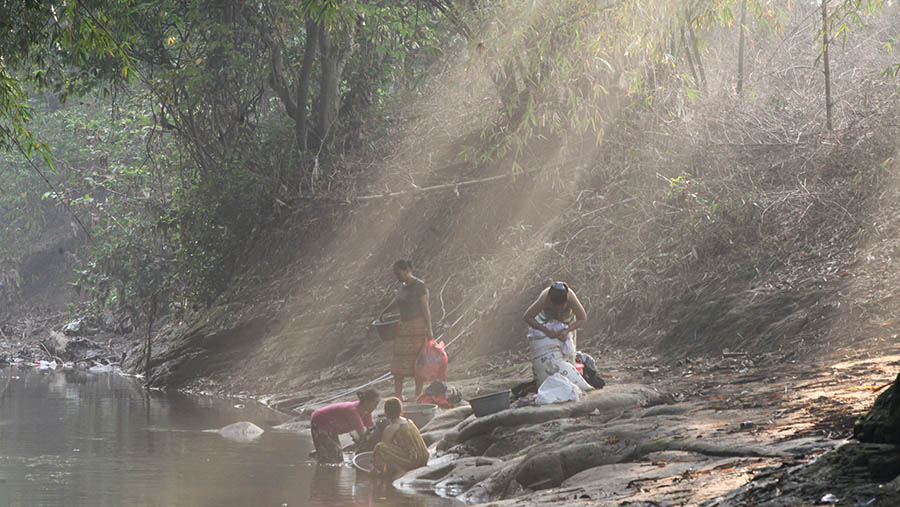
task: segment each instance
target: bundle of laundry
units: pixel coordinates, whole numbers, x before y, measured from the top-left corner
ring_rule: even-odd
[[[532,344],[532,349],[534,349],[534,342],[539,341],[541,347],[559,347],[564,357],[571,357],[575,354],[573,336],[573,331],[566,332],[564,341],[557,338],[550,338],[541,330],[529,327],[527,337]],[[552,332],[559,332],[568,327],[565,323],[555,320],[550,320],[544,323],[544,326]]]
[[[596,367],[596,362],[592,356],[579,350],[575,355],[576,359],[576,363],[580,363],[583,365],[582,372],[582,377],[592,386],[599,389],[605,387],[605,381],[597,374]]]
[[[531,350],[533,373],[538,386],[542,385],[547,378],[555,374],[561,375],[583,390],[590,390],[594,388],[584,380],[577,370],[574,364],[570,362],[570,358],[574,357],[574,346],[571,333],[566,333],[565,341],[555,338],[551,338],[541,331],[531,328],[528,333]],[[564,323],[554,320],[550,320],[543,325],[551,331],[560,331],[568,327]]]
[[[444,381],[436,380],[427,386],[421,395],[417,398],[416,402],[421,404],[428,403],[435,404],[442,408],[447,409],[452,407],[459,403],[462,399],[458,389]]]

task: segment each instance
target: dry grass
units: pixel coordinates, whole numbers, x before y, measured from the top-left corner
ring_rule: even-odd
[[[252,299],[277,317],[226,382],[236,386],[256,383],[264,375],[276,390],[288,390],[309,380],[305,371],[348,360],[387,367],[387,351],[368,338],[365,325],[388,302],[394,286],[389,267],[394,258],[409,257],[431,288],[433,315],[448,339],[462,334],[451,355],[475,356],[522,347],[521,313],[544,285],[555,278],[570,281],[591,314],[579,342],[590,349],[602,345],[657,347],[672,356],[732,349],[800,351],[812,342],[849,341],[829,332],[846,313],[847,274],[872,236],[872,223],[885,213],[882,191],[893,188],[893,152],[897,133],[895,84],[875,79],[885,58],[867,58],[890,27],[875,27],[836,62],[839,122],[835,131],[824,133],[817,73],[799,68],[792,62],[816,59],[801,18],[781,36],[754,39],[747,95],[741,101],[730,92],[730,43],[726,32],[706,34],[710,49],[705,55],[711,91],[701,102],[689,105],[682,93],[661,87],[652,107],[632,96],[607,96],[603,143],[598,145],[595,133],[571,133],[532,143],[523,167],[542,171],[485,184],[420,194],[418,188],[510,173],[508,159],[476,164],[460,160],[460,152],[482,141],[480,132],[498,108],[495,88],[464,48],[436,71],[422,95],[385,112],[385,118],[366,128],[384,133],[368,150],[348,155],[332,178],[330,199],[314,202],[298,214],[298,226],[259,245],[253,259],[270,258],[279,271],[263,268],[250,273],[234,299]],[[398,197],[355,202],[355,196],[407,191]],[[848,60],[857,63],[854,73],[841,70]]]

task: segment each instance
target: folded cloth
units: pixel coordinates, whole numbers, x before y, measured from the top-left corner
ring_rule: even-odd
[[[435,403],[435,401],[421,401],[422,397],[425,396],[439,400],[443,400],[443,403],[437,403],[441,408],[448,408],[457,404],[461,401],[461,396],[457,388],[446,382],[439,380],[435,380],[428,385],[424,390],[423,395],[421,395],[417,401],[419,403]],[[444,403],[449,405],[444,407]]]
[[[564,357],[569,357],[574,356],[575,352],[574,348],[573,331],[565,332],[565,341],[561,341],[556,338],[550,338],[541,330],[530,327],[527,334],[527,338],[532,342],[532,357],[534,358],[537,353],[543,353],[548,351],[547,348],[554,346],[558,347]],[[555,320],[549,320],[543,324],[548,329],[553,332],[557,332],[568,328],[568,324]],[[534,349],[536,344],[539,350]]]

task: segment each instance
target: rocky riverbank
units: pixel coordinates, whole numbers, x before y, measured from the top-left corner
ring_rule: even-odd
[[[778,505],[814,504],[829,494],[858,498],[870,494],[880,502],[895,498],[896,491],[877,487],[879,476],[852,473],[840,482],[825,480],[814,472],[825,467],[835,473],[846,464],[849,447],[843,444],[852,434],[853,422],[871,406],[880,389],[892,381],[892,372],[900,362],[900,347],[875,341],[853,350],[842,350],[820,361],[804,362],[775,353],[755,355],[732,351],[716,357],[695,357],[668,364],[641,351],[602,350],[598,366],[608,386],[568,404],[513,409],[477,419],[465,405],[442,413],[421,430],[436,454],[429,467],[415,471],[394,482],[399,489],[433,492],[475,503],[490,502],[494,505],[536,505],[585,500],[601,505],[678,505],[760,503],[768,487],[770,501],[775,502],[778,477],[786,473],[794,483],[809,479],[791,490],[790,501]],[[481,363],[473,360],[451,362],[451,382],[460,388],[465,398],[510,387],[530,378],[530,365],[522,354],[509,353]],[[263,398],[303,420],[318,401],[352,386],[338,381],[331,393],[314,386],[307,391]],[[863,453],[877,462],[886,450],[866,447]],[[389,386],[377,385],[386,396]]]
[[[131,340],[117,333],[113,333],[96,328],[79,319],[67,319],[65,313],[52,313],[41,318],[28,317],[14,319],[8,319],[0,327],[0,365],[7,364],[30,365],[42,369],[69,368],[110,370],[119,367],[127,357],[128,351],[133,345]]]

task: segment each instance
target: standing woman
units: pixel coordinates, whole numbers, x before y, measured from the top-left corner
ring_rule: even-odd
[[[566,282],[555,282],[542,291],[535,302],[526,311],[522,319],[533,329],[540,331],[548,337],[565,341],[567,334],[571,333],[571,350],[567,350],[566,360],[574,364],[577,350],[575,330],[582,326],[587,318],[586,312],[574,292]],[[562,329],[553,330],[544,325],[553,320],[566,324]]]
[[[422,280],[414,276],[410,261],[400,259],[393,264],[393,273],[401,284],[394,299],[380,314],[379,320],[383,320],[385,314],[396,309],[400,314],[400,322],[397,334],[393,341],[393,355],[391,365],[391,372],[394,376],[395,396],[401,399],[405,377],[414,376],[415,363],[422,345],[433,336],[431,316],[429,304],[429,292]],[[418,397],[423,391],[423,380],[415,378],[415,396]]]

